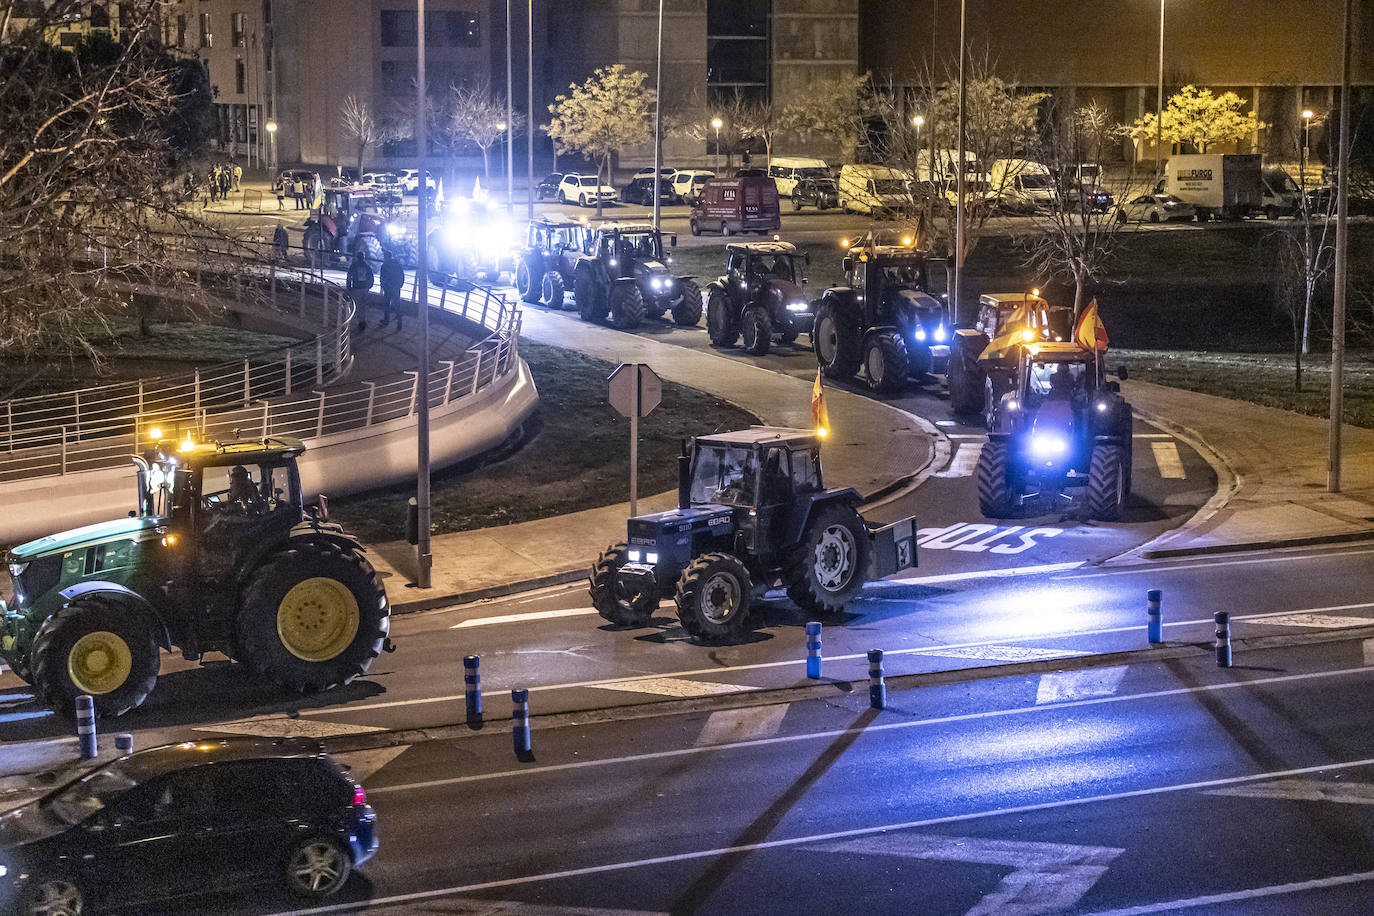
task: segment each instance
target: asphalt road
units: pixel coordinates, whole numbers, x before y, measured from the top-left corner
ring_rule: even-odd
[[[1374,874],[1374,739],[1367,727],[1367,698],[1374,684],[1369,642],[1350,641],[1255,653],[1227,671],[1200,659],[998,679],[936,688],[891,690],[886,711],[869,710],[864,695],[838,693],[822,699],[535,731],[533,760],[516,761],[504,729],[349,756],[379,814],[382,849],[330,907],[298,908],[266,892],[185,904],[179,912],[332,912],[354,908],[380,913],[876,913],[981,914],[1206,912],[1211,913],[1354,913],[1367,911]]]

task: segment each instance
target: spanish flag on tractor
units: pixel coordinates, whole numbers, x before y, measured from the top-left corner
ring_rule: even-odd
[[[815,382],[813,388],[811,404],[812,423],[818,437],[823,438],[827,437],[830,429],[830,423],[825,402],[821,373],[818,368]]]
[[[1074,331],[1074,340],[1082,348],[1090,351],[1105,352],[1108,348],[1108,337],[1106,329],[1099,316],[1096,300],[1094,298],[1081,314]]]

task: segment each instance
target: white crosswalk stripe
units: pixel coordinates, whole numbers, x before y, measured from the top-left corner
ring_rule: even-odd
[[[788,710],[788,703],[776,705],[717,711],[710,715],[695,743],[699,747],[753,740],[770,737],[777,733]]]
[[[1269,626],[1311,627],[1336,629],[1374,624],[1374,618],[1358,616],[1348,616],[1310,613],[1268,615],[1247,622]]]
[[[959,444],[952,460],[947,468],[937,473],[935,477],[948,478],[968,477],[973,476],[984,442],[965,442]]]
[[[1040,676],[1035,704],[1054,703],[1114,695],[1128,670],[1124,665],[1102,669],[1048,673]]]
[[[658,678],[630,679],[590,685],[596,688],[677,697],[700,697],[748,691],[755,688],[737,685],[677,678],[664,677]]]
[[[955,647],[922,651],[915,654],[954,658],[964,658],[1010,662],[1029,661],[1087,655],[1091,653],[1081,651],[1060,649],[1050,649],[1033,647],[988,645],[984,646]]]
[[[1186,475],[1177,445],[1174,441],[1150,442],[1152,452],[1161,477],[1168,479],[1185,479]]]

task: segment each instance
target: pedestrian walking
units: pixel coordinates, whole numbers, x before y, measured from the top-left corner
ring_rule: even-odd
[[[209,198],[212,203],[218,200],[218,185],[216,171],[213,167],[207,177],[207,186]]]
[[[289,237],[286,228],[280,224],[274,229],[273,244],[276,259],[280,262],[285,262],[288,256],[289,242]]]
[[[346,289],[352,294],[355,301],[362,305],[361,301],[374,284],[374,274],[362,250],[358,250],[355,254],[346,274]]]
[[[384,259],[380,268],[380,283],[383,296],[383,307],[382,328],[390,323],[391,317],[394,311],[397,331],[402,329],[402,313],[400,303],[400,298],[405,279],[404,270],[392,251],[388,250],[384,255]]]
[[[236,163],[233,166],[233,191],[239,191],[240,189],[242,176],[243,172],[242,167]]]
[[[304,200],[304,183],[300,178],[296,178],[292,183],[292,196],[294,200],[296,210],[302,209]]]

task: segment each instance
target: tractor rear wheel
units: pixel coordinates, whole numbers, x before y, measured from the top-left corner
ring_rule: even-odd
[[[557,271],[548,271],[543,276],[540,287],[541,291],[541,300],[546,307],[560,309],[564,308],[565,298],[565,289],[562,277]]]
[[[765,356],[770,349],[772,337],[772,326],[770,317],[765,309],[755,306],[745,310],[741,323],[742,342],[746,353],[755,356]]]
[[[725,348],[735,347],[740,331],[737,318],[733,310],[728,294],[718,287],[713,286],[708,290],[706,306],[706,325],[709,339],[714,346]]]
[[[1088,485],[1088,505],[1090,518],[1103,521],[1115,521],[1119,519],[1126,495],[1126,469],[1121,445],[1098,444],[1094,446],[1092,451]]]
[[[976,365],[970,362],[963,350],[956,346],[951,353],[947,370],[947,380],[950,396],[951,410],[958,415],[969,415],[977,412],[980,405],[980,391],[982,387]]]
[[[856,373],[862,361],[862,342],[857,324],[853,317],[843,313],[834,303],[826,301],[819,306],[813,326],[812,341],[819,366],[828,378],[850,378]]]
[[[645,315],[645,303],[642,294],[636,285],[629,283],[621,283],[612,288],[610,299],[611,320],[614,327],[625,330],[634,329],[640,325]]]
[[[610,546],[600,554],[589,575],[589,592],[593,606],[604,619],[619,626],[641,626],[647,623],[658,606],[658,595],[653,592],[627,592],[618,581],[617,573],[627,561],[627,544],[618,543]]]
[[[574,298],[580,317],[584,320],[590,322],[598,322],[605,318],[606,312],[606,304],[595,280],[588,271],[582,271],[577,274],[574,281]]]
[[[515,283],[517,291],[524,302],[532,304],[539,301],[541,293],[539,286],[535,284],[534,276],[528,261],[521,260],[517,267],[515,277]]]
[[[303,694],[343,685],[366,672],[381,650],[389,630],[389,604],[374,569],[361,553],[329,542],[309,542],[284,548],[264,562],[250,579],[238,617],[237,634],[241,656],[254,670],[276,683]]]
[[[679,618],[684,629],[690,635],[704,641],[736,640],[743,635],[747,623],[752,587],[750,575],[741,561],[727,553],[708,553],[697,558],[683,571],[677,586],[675,598]]]
[[[143,616],[96,596],[79,597],[47,618],[41,625],[31,650],[32,684],[45,703],[63,715],[74,715],[75,697],[85,694],[92,696],[98,716],[116,717],[142,704],[155,685],[161,665],[156,637]]]
[[[976,468],[976,483],[980,511],[984,517],[997,519],[1010,517],[1014,506],[1014,495],[1011,483],[1011,452],[1009,440],[990,437],[984,444],[980,452]]]
[[[864,362],[869,387],[877,393],[890,394],[901,390],[910,372],[910,357],[902,339],[895,331],[881,331],[870,335],[865,347]]]
[[[692,280],[684,278],[680,280],[682,291],[680,299],[670,308],[675,324],[685,327],[694,327],[699,323],[702,316],[703,306],[702,293],[700,287]]]
[[[802,331],[795,319],[788,318],[785,327],[778,329],[781,343],[786,344],[793,344]]]
[[[832,504],[822,508],[810,521],[800,542],[790,555],[783,577],[788,596],[803,610],[820,614],[838,613],[862,589],[867,571],[871,546],[862,518],[851,506]]]

